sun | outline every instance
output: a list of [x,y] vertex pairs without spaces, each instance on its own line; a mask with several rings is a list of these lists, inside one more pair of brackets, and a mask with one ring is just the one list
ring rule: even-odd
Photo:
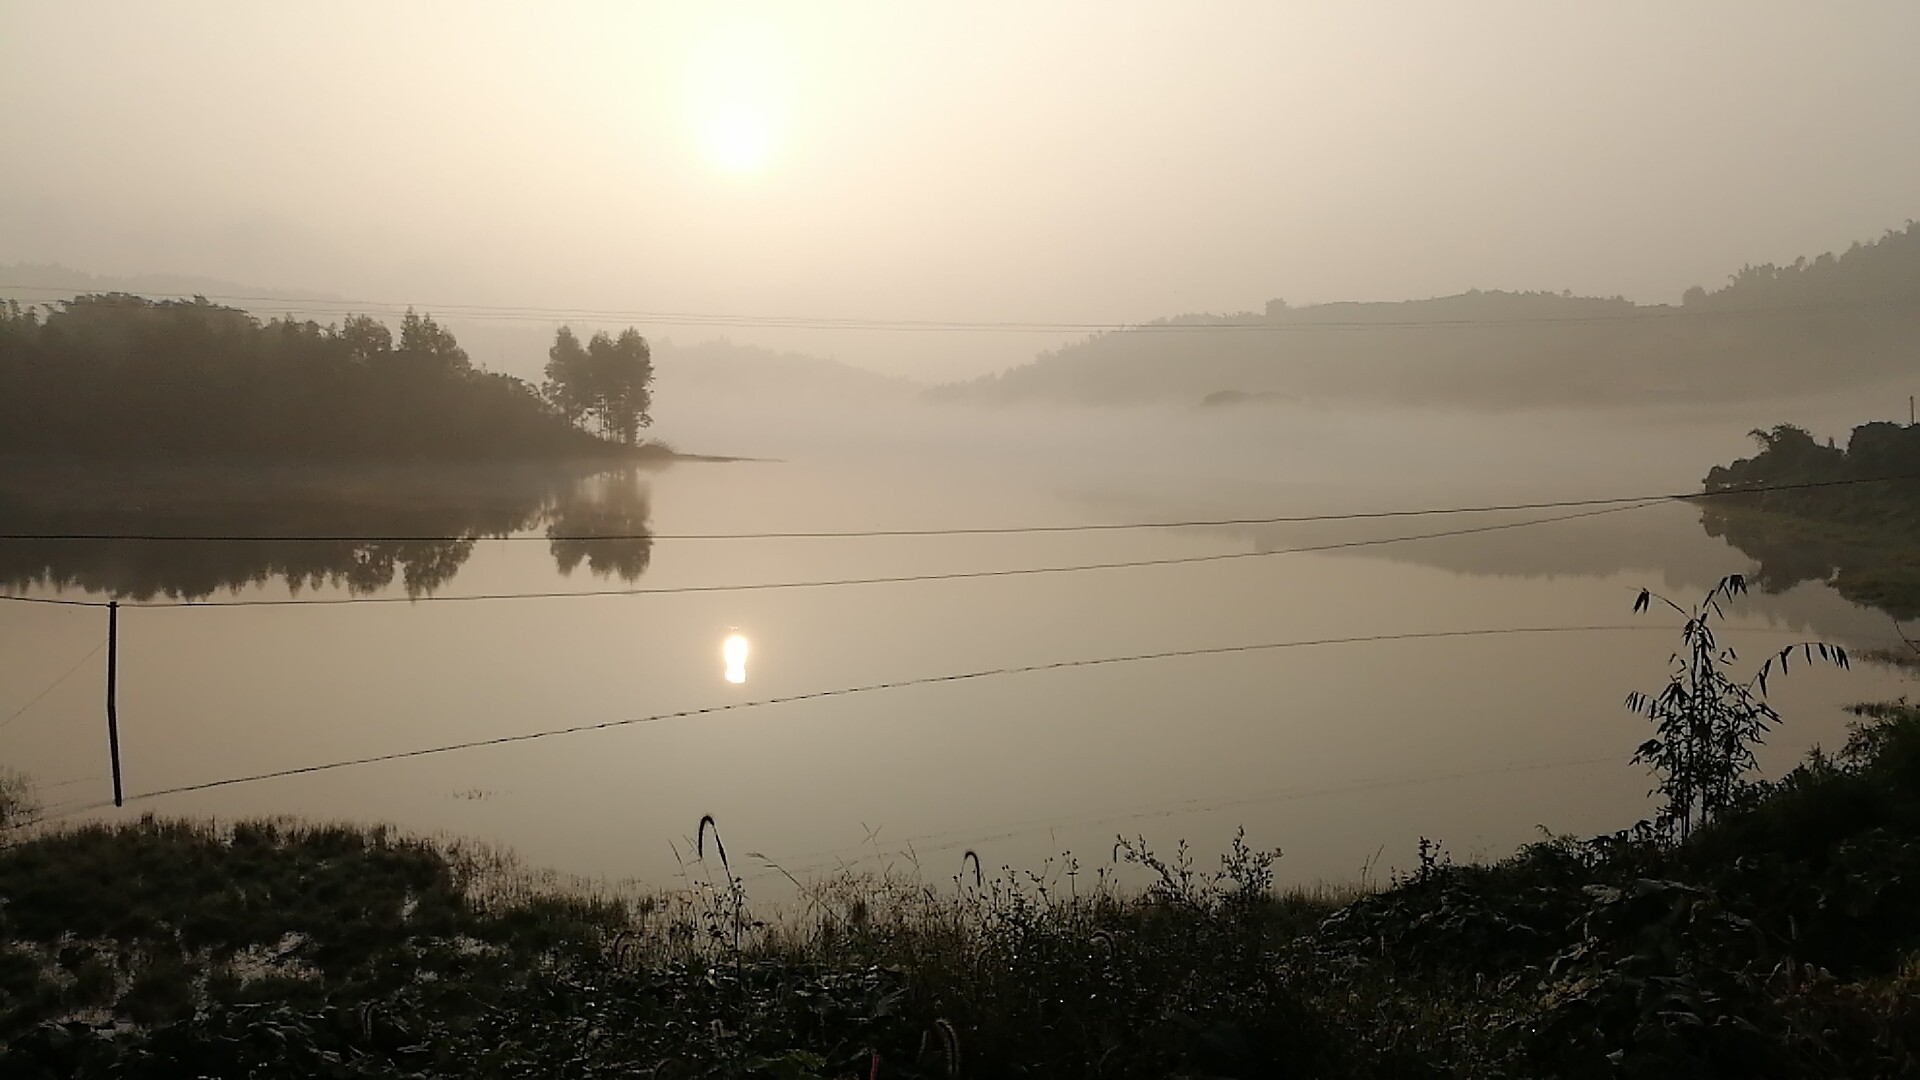
[[712,162],[725,172],[739,174],[756,172],[769,162],[775,148],[774,125],[765,110],[746,102],[732,102],[713,108],[702,124],[703,143]]
[[685,86],[686,116],[695,142],[710,164],[723,173],[740,176],[762,171],[780,154],[791,117],[794,71],[784,39],[767,24],[728,20],[715,25],[700,44],[689,52]]

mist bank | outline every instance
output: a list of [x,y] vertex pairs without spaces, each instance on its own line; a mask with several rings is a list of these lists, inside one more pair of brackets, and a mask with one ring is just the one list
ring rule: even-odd
[[[1152,498],[1209,503],[1265,498],[1282,488],[1314,492],[1344,510],[1347,504],[1531,494],[1546,496],[1695,491],[1708,466],[1739,454],[1751,429],[1788,414],[1831,428],[1890,415],[1894,386],[1847,387],[1795,400],[1589,409],[1575,406],[1488,410],[1376,402],[1273,402],[1220,408],[1159,403],[1097,405],[936,403],[923,398],[804,393],[753,395],[722,387],[673,389],[653,433],[676,446],[720,446],[745,456],[897,468],[907,483],[915,470],[933,468],[1015,476],[1063,491],[1143,492]],[[675,377],[670,362],[662,364],[661,385]]]
[[[921,392],[925,384],[842,361],[818,348],[771,347],[730,336],[687,338],[678,323],[650,324],[647,335],[662,390],[667,396],[721,386],[753,396],[795,391],[872,392],[891,398]],[[224,307],[245,311],[261,322],[298,317],[314,319],[323,326],[357,316],[399,321],[409,304],[348,298],[325,290],[288,288],[195,276],[167,274],[96,274],[56,264],[0,264],[0,297],[10,297],[26,308],[57,309],[80,297],[125,293],[158,301],[203,298]],[[595,317],[592,312],[567,313],[565,318],[543,316],[538,309],[500,308],[460,304],[444,310],[432,303],[411,305],[432,313],[439,326],[455,336],[474,368],[540,384],[558,329],[570,326],[583,341],[600,331],[615,337],[640,317]],[[915,354],[905,350],[898,359],[912,361]]]
[[1475,291],[1433,299],[1375,303],[1334,303],[1295,308],[1275,299],[1261,312],[1180,315],[1121,331],[1097,334],[1004,372],[938,389],[942,399],[993,403],[1031,401],[1092,403],[1197,402],[1223,395],[1501,407],[1736,402],[1870,383],[1910,372],[1920,335],[1920,225],[1912,224],[1842,253],[1741,268],[1719,289],[1690,288],[1679,306],[1541,292]]

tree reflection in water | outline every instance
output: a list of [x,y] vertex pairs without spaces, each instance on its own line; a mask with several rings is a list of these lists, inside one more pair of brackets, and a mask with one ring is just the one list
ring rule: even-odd
[[1920,554],[1907,535],[1841,527],[1721,504],[1703,505],[1700,522],[1707,534],[1724,540],[1759,564],[1753,579],[1765,592],[1778,593],[1807,582],[1824,583],[1853,603],[1882,610],[1898,620],[1920,618]]
[[[647,570],[651,556],[650,508],[647,488],[630,469],[583,479],[552,503],[546,514],[550,551],[561,574],[570,574],[584,561],[593,576],[618,576],[622,581],[633,582]],[[589,537],[615,537],[619,539],[585,539]]]
[[[0,589],[84,592],[130,600],[198,600],[280,580],[294,593],[330,587],[365,596],[398,586],[410,597],[428,596],[451,582],[473,553],[478,540],[546,528],[551,553],[563,574],[585,561],[593,574],[633,581],[645,572],[651,556],[646,481],[631,469],[608,472],[532,466],[414,466],[340,470],[305,468],[156,468],[104,471],[77,466],[10,469],[0,477],[0,533],[234,537],[269,537],[261,540],[0,540]],[[583,538],[608,533],[624,538],[603,542]],[[359,537],[368,539],[316,540],[299,537]]]

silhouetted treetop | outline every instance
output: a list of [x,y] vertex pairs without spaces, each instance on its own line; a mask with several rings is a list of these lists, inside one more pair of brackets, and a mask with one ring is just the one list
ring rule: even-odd
[[[1832,497],[1849,501],[1866,500],[1882,503],[1920,490],[1910,478],[1920,476],[1920,427],[1889,422],[1872,422],[1855,427],[1844,449],[1829,438],[1823,443],[1805,428],[1788,423],[1749,432],[1760,450],[1754,457],[1738,459],[1726,466],[1713,466],[1703,483],[1706,491],[1715,492],[1744,487],[1854,480],[1891,480],[1887,483],[1865,483],[1832,489]],[[1815,505],[1806,501],[1818,494],[1818,490],[1769,493],[1768,497],[1785,505]]]
[[1711,291],[1696,287],[1682,297],[1686,306],[1713,309],[1830,304],[1868,304],[1882,301],[1911,299],[1920,288],[1920,223],[1910,222],[1901,230],[1890,230],[1875,242],[1853,244],[1843,253],[1823,253],[1810,260],[1803,256],[1786,265],[1748,265],[1730,276],[1726,285]]
[[636,443],[639,429],[651,425],[650,409],[653,374],[650,346],[637,330],[627,328],[616,338],[598,331],[583,348],[570,327],[561,327],[549,352],[544,395],[571,422],[593,421],[601,436],[630,446]]

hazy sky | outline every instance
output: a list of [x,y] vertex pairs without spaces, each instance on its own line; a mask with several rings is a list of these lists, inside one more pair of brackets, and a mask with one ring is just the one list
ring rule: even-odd
[[[1400,299],[1482,288],[1546,288],[1665,301],[1740,266],[1838,247],[1903,224],[1920,206],[1919,4],[1734,2],[1066,4],[105,3],[0,1],[0,104],[10,125],[0,166],[0,262],[56,262],[102,274],[181,273],[390,301],[900,319],[1108,322],[1259,307],[1267,300]],[[734,331],[732,336],[829,354],[891,371],[929,376],[970,373],[1021,361],[1053,339],[1002,335]],[[649,327],[685,339],[711,332]]]

